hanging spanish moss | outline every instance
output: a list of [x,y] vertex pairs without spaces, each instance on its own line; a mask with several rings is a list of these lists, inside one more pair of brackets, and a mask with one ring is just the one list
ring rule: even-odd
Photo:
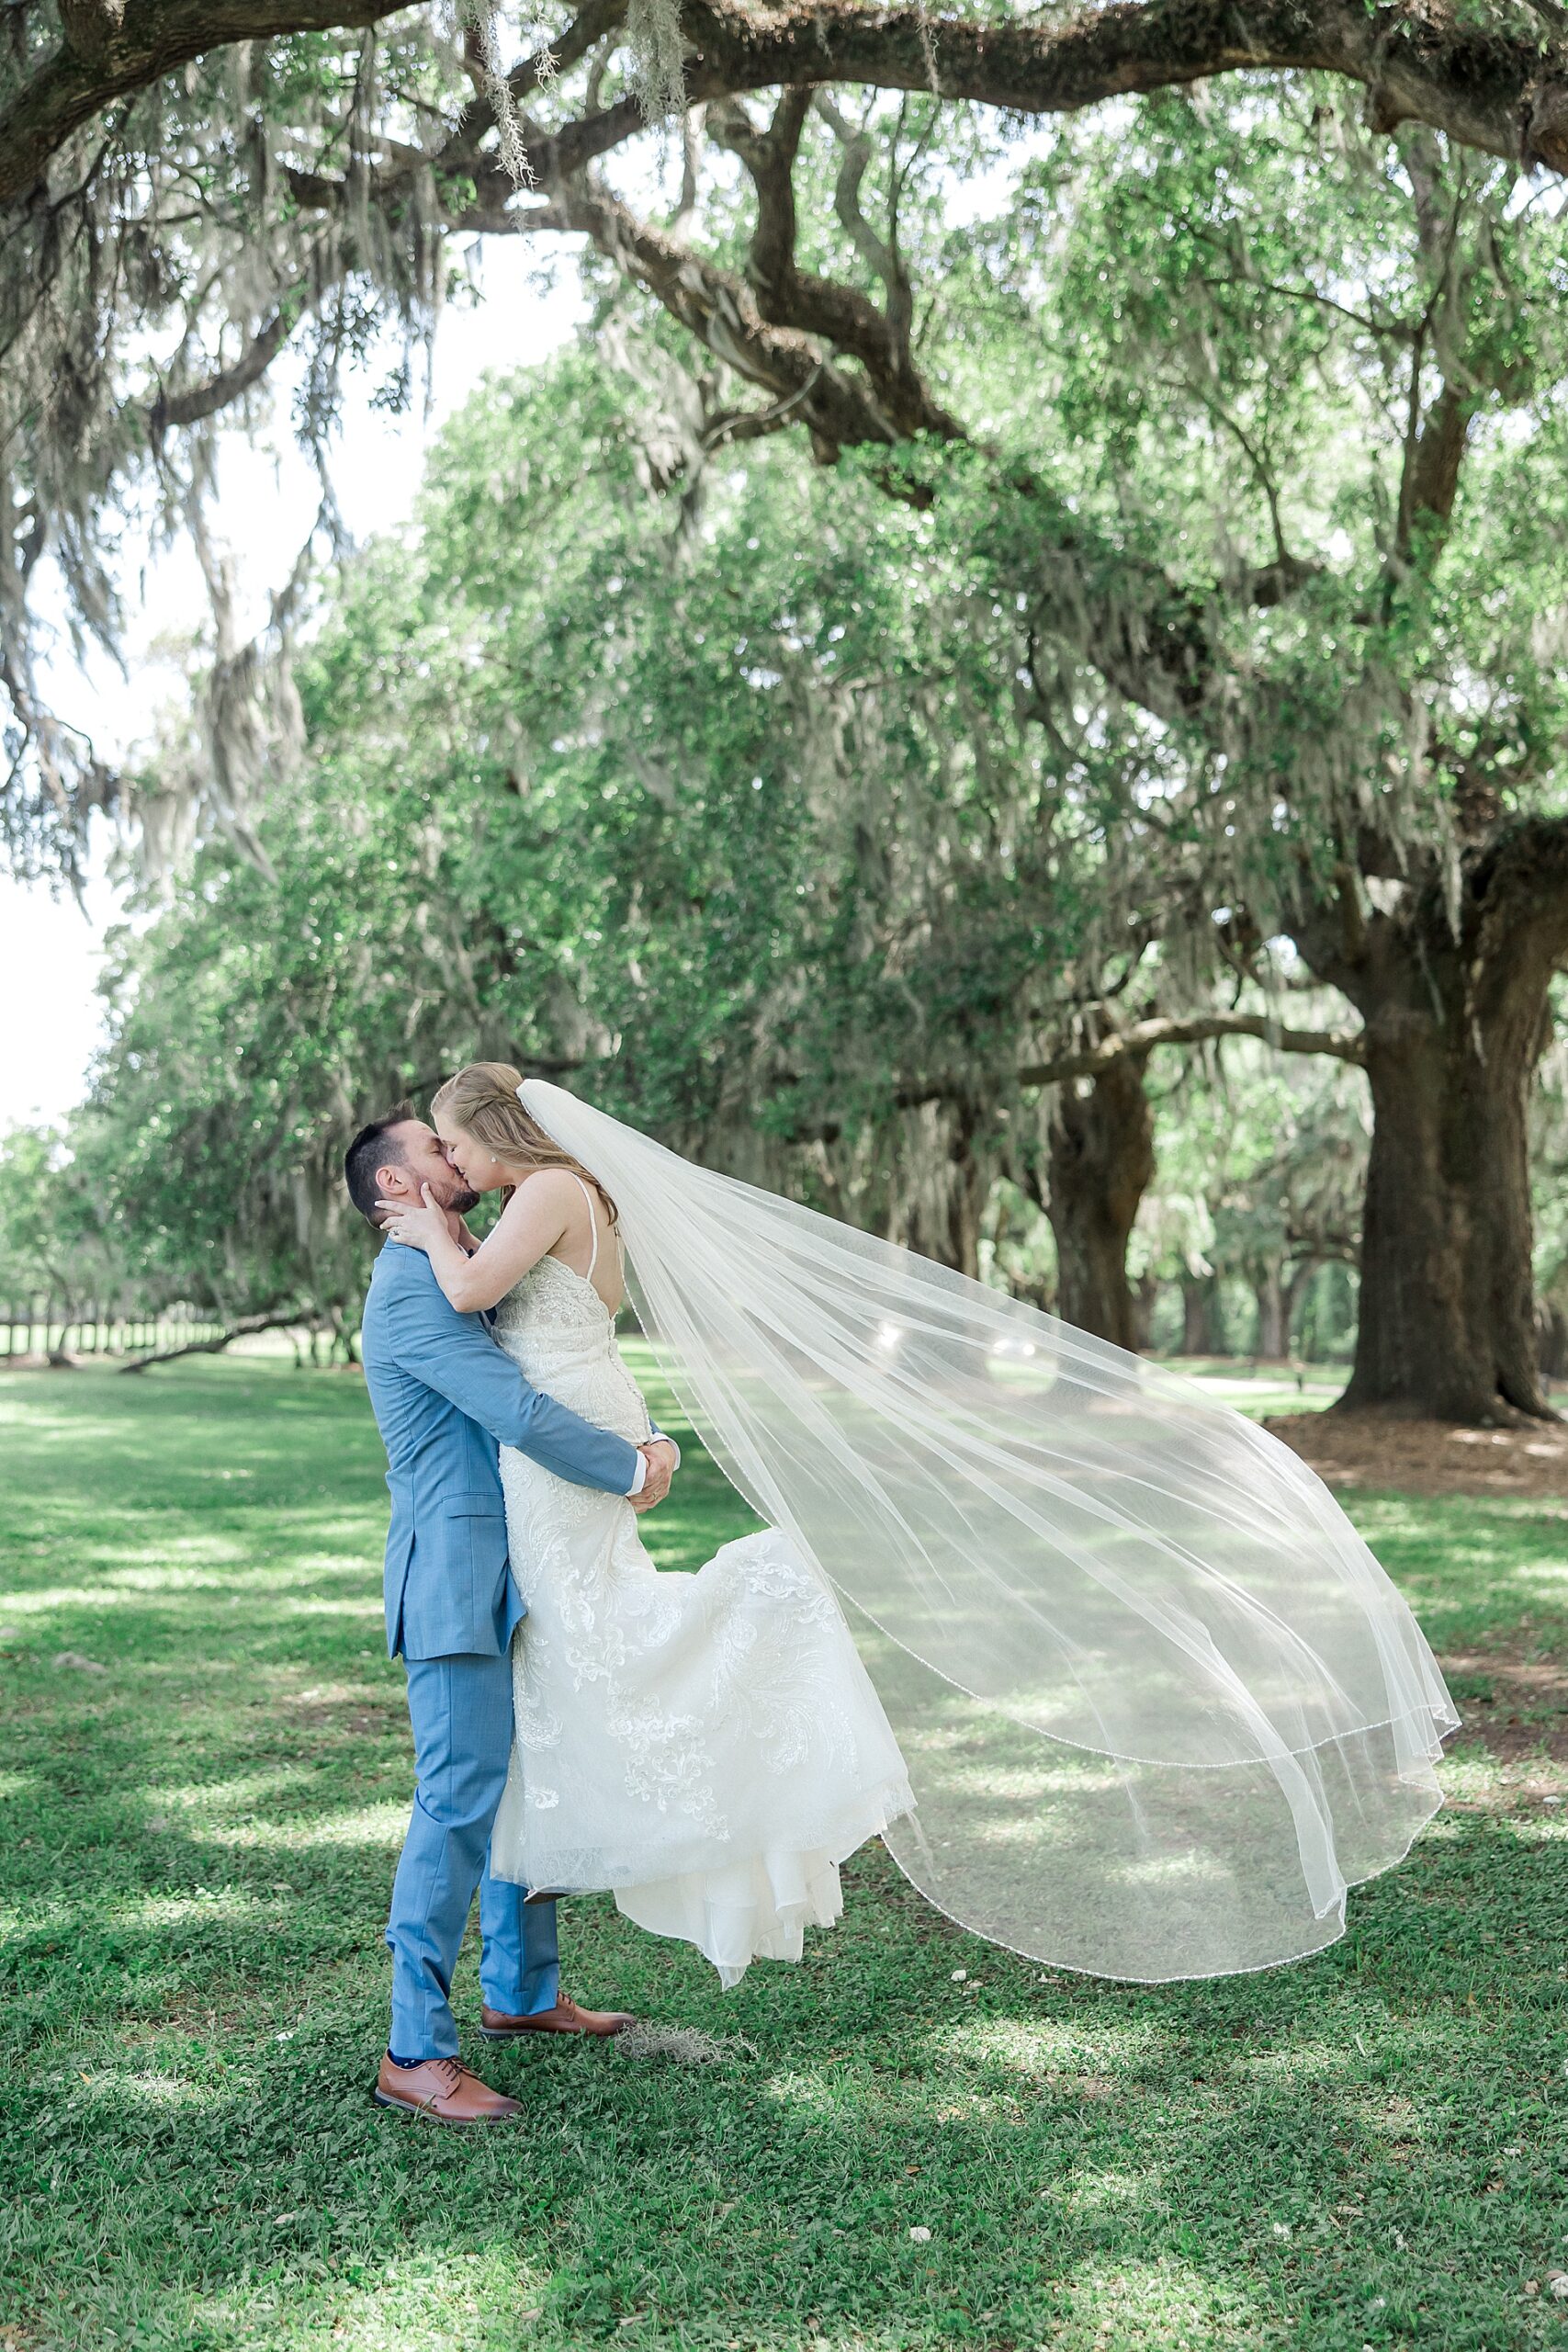
[[[559,110],[547,12],[527,4],[515,26],[532,50],[524,68],[508,64],[508,15],[491,0],[440,0],[434,10],[353,34],[235,43],[141,93],[59,151],[39,185],[5,217],[0,280],[0,842],[20,862],[72,872],[90,814],[107,809],[159,860],[209,823],[246,839],[252,805],[288,754],[289,724],[256,715],[274,696],[288,705],[286,673],[302,590],[272,583],[295,618],[241,648],[233,588],[217,594],[204,662],[204,752],[186,763],[187,810],[143,808],[114,761],[51,702],[40,678],[54,640],[43,613],[58,605],[72,657],[120,660],[127,637],[127,560],[181,536],[196,547],[210,590],[219,575],[198,542],[221,431],[256,432],[268,421],[279,367],[288,368],[292,430],[326,482],[348,373],[384,363],[386,337],[402,345],[376,398],[393,408],[411,401],[456,266],[448,243],[477,175],[481,225],[502,226],[509,194],[534,187],[528,147]],[[624,77],[651,120],[681,110],[682,52],[675,0],[637,0],[593,62],[601,78],[619,48]],[[37,66],[50,34],[43,9],[15,10],[10,49],[0,58],[0,101]]]
[[678,0],[628,0],[626,22],[632,87],[648,119],[654,122],[675,119],[684,109],[686,46],[681,25]]
[[[532,187],[536,181],[526,153],[525,132],[502,54],[500,34],[501,13],[494,0],[443,0],[443,17],[450,40],[465,52],[479,90],[494,117],[501,164],[516,187]],[[539,78],[546,85],[555,78],[555,62],[546,42]]]

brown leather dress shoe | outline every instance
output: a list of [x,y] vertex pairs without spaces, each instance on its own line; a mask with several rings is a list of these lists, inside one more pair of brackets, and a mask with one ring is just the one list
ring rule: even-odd
[[481,2009],[480,2036],[492,2041],[516,2040],[529,2034],[573,2034],[599,2038],[616,2035],[636,2022],[631,2013],[596,2012],[583,2008],[562,1992],[552,2008],[525,2016],[510,2016],[483,2006]]
[[397,2066],[384,2054],[373,2097],[377,2103],[424,2115],[441,2124],[464,2127],[513,2121],[523,2113],[520,2103],[493,2090],[455,2059],[435,2058],[412,2067]]

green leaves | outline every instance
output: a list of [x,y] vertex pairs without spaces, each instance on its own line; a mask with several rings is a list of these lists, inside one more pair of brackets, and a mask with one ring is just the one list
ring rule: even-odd
[[336,1158],[359,1121],[480,1050],[560,1070],[648,1126],[794,1182],[866,1185],[863,1214],[896,1222],[901,1191],[926,1181],[930,1148],[894,1104],[901,1089],[999,1098],[1088,919],[1098,746],[1080,742],[1070,773],[1048,778],[1021,701],[1017,614],[989,590],[962,498],[938,519],[889,501],[868,468],[815,473],[791,444],[761,445],[712,471],[686,514],[650,487],[668,420],[655,361],[633,348],[616,373],[581,353],[478,395],[443,436],[430,465],[414,548],[376,547],[348,570],[299,673],[310,754],[260,820],[269,876],[218,843],[200,851],[166,910],[123,946],[115,1037],[78,1145],[137,1245],[254,1306],[299,1273],[321,1300],[351,1300],[364,1268],[359,1237],[338,1200]]

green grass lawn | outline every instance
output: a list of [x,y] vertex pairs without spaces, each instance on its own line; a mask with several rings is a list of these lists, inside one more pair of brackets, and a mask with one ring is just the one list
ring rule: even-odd
[[[1351,1933],[1321,1959],[1265,1976],[1152,1991],[1054,1975],[969,1939],[926,1907],[874,1847],[847,1869],[847,1919],[795,1970],[759,1964],[733,1996],[687,1951],[640,1937],[599,1899],[562,1915],[570,1989],[723,2038],[709,2064],[568,2044],[468,2053],[527,2107],[520,2131],[463,2138],[373,2109],[367,2092],[385,2032],[384,1909],[412,1783],[400,1671],[385,1659],[380,1620],[381,1458],[358,1378],[257,1363],[0,1377],[0,1688],[5,1690],[0,2344],[11,2347],[1066,2347],[1075,2352],[1299,2345],[1306,2352],[1568,2346],[1568,2303],[1551,2284],[1568,2266],[1568,1771],[1524,1746],[1505,1766],[1471,1736],[1444,1768],[1453,1800],[1404,1868],[1355,1897]],[[1568,1611],[1568,1508],[1382,1497],[1351,1506],[1443,1652],[1470,1661],[1455,1690],[1485,1702],[1490,1657],[1549,1660]],[[665,1566],[694,1565],[740,1520],[733,1497],[695,1451],[650,1532]],[[471,1959],[455,1992],[465,2030],[478,2018]]]

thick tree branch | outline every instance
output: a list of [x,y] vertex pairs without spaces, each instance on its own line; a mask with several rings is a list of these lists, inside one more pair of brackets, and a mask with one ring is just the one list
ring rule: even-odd
[[[1048,1060],[1018,1068],[1010,1076],[1013,1086],[1031,1089],[1086,1077],[1096,1078],[1124,1067],[1139,1067],[1159,1046],[1183,1046],[1235,1036],[1256,1037],[1280,1052],[1324,1055],[1359,1066],[1365,1059],[1361,1029],[1305,1031],[1287,1027],[1265,1015],[1221,1012],[1184,1017],[1152,1016]],[[909,1081],[897,1088],[889,1098],[894,1108],[913,1109],[931,1102],[967,1100],[973,1091],[972,1081],[931,1080]],[[832,1120],[795,1129],[794,1140],[835,1140],[841,1129]]]
[[239,359],[204,382],[175,394],[160,393],[149,420],[155,447],[168,428],[187,426],[216,414],[260,381],[302,315],[305,305],[301,299],[286,301],[252,339]]
[[746,275],[763,300],[790,284],[796,273],[795,252],[797,223],[792,175],[812,96],[809,89],[786,90],[767,130],[759,130],[743,107],[734,101],[709,108],[706,127],[714,141],[739,156],[751,179],[756,198],[756,215]]
[[128,1360],[117,1368],[123,1374],[137,1374],[152,1366],[198,1354],[220,1354],[237,1339],[278,1329],[294,1329],[310,1325],[316,1319],[306,1307],[297,1306],[281,1311],[265,1311],[241,1317],[214,1335],[153,1351]]
[[1445,385],[1407,446],[1402,475],[1397,543],[1402,555],[1409,552],[1416,533],[1423,526],[1440,540],[1451,517],[1471,425],[1478,405],[1478,395]]
[[[818,460],[832,463],[846,447],[893,447],[923,432],[953,443],[965,439],[963,424],[931,399],[911,364],[906,372],[887,345],[887,322],[863,294],[799,271],[794,261],[795,218],[792,175],[806,108],[793,93],[782,101],[770,130],[761,132],[738,104],[710,115],[709,132],[740,157],[757,190],[758,216],[746,279],[640,218],[588,174],[565,169],[563,141],[541,142],[529,152],[551,200],[508,211],[513,187],[493,162],[476,174],[474,198],[450,223],[468,229],[489,225],[582,233],[715,356],[771,395],[767,409],[726,429],[746,438],[793,419],[806,424]],[[1146,560],[1094,540],[1042,481],[1022,468],[1010,470],[1010,486],[1029,518],[1031,547],[1021,559],[1037,578],[1036,617],[1085,657],[1120,695],[1165,721],[1193,718],[1213,689],[1215,657],[1210,619],[1201,601]],[[1277,605],[1310,577],[1312,568],[1287,558],[1233,583],[1260,607]],[[340,210],[348,201],[344,184],[294,171],[289,187],[300,204]],[[399,168],[375,182],[374,201],[394,200]],[[834,365],[836,354],[860,360],[865,379]]]
[[89,60],[69,46],[58,50],[40,65],[0,115],[0,205],[24,199],[39,182],[51,159],[72,135],[118,100],[154,83],[172,71],[218,48],[299,31],[366,27],[394,14],[404,0],[130,0],[100,58]]
[[1568,172],[1568,41],[1553,46],[1429,6],[1377,13],[1352,0],[1120,0],[1074,17],[959,23],[917,9],[867,9],[831,5],[742,13],[708,0],[686,0],[682,26],[697,54],[687,82],[694,97],[801,82],[931,91],[947,99],[968,99],[1028,115],[1077,111],[1111,96],[1142,94],[1247,69],[1311,70],[1340,75],[1363,85],[1380,129],[1408,120],[1425,123],[1483,152]]
[[[1427,124],[1462,144],[1531,166],[1568,172],[1568,37],[1463,19],[1429,0],[1393,12],[1367,9],[1363,0],[1117,0],[1071,18],[954,21],[916,7],[881,8],[828,0],[769,11],[728,0],[685,0],[682,27],[692,55],[686,87],[694,103],[773,87],[837,84],[923,92],[936,93],[1032,116],[1077,111],[1108,98],[1179,86],[1233,71],[1265,68],[1330,73],[1363,85],[1374,124],[1386,130],[1406,120]],[[117,25],[111,0],[82,0],[91,57],[66,44],[39,66],[0,117],[0,205],[26,197],[68,137],[113,103],[195,59],[226,45],[303,30],[367,26],[397,12],[388,0],[129,0]],[[640,119],[630,102],[573,130],[602,153],[635,131]],[[619,17],[614,0],[601,0],[586,28],[581,17],[564,35],[557,54],[578,57]],[[538,79],[538,59],[519,71],[529,86]]]
[[759,132],[739,103],[711,110],[709,134],[740,158],[754,184],[758,209],[747,274],[763,320],[815,336],[863,365],[874,391],[887,440],[929,433],[947,441],[964,437],[955,418],[931,398],[913,362],[908,334],[913,305],[890,294],[886,314],[858,289],[801,270],[795,260],[796,217],[792,176],[812,93],[796,87],[784,92],[769,130]]
[[872,159],[873,146],[869,133],[850,124],[827,92],[818,92],[815,101],[817,111],[829,125],[843,150],[835,186],[834,205],[839,220],[865,263],[882,280],[893,298],[908,293],[908,280],[895,249],[880,236],[866,218],[860,201],[860,187]]
[[1254,1037],[1282,1053],[1324,1055],[1359,1065],[1365,1060],[1360,1030],[1300,1030],[1285,1026],[1267,1016],[1235,1012],[1178,1017],[1150,1017],[1108,1035],[1096,1044],[1017,1070],[1016,1084],[1032,1087],[1097,1075],[1122,1059],[1144,1057],[1160,1046],[1186,1046],[1234,1036]]
[[76,56],[91,66],[101,62],[119,30],[124,12],[124,0],[59,0],[59,13],[66,41]]
[[604,191],[579,183],[557,189],[551,209],[558,226],[586,234],[625,274],[644,286],[705,348],[744,378],[767,390],[807,424],[818,457],[830,461],[842,448],[868,445],[890,446],[899,437],[867,390],[836,367],[818,339],[794,325],[779,326],[763,318],[754,290],[734,273],[725,270],[638,218]]

